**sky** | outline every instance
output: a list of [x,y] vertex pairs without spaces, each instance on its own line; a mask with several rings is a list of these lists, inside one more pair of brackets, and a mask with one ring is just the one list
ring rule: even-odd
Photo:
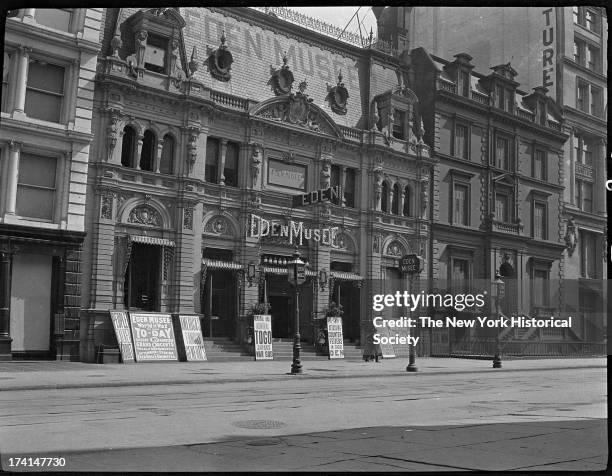
[[320,20],[324,21],[340,28],[344,28],[350,20],[347,30],[359,35],[359,30],[357,17],[352,18],[356,11],[358,10],[359,21],[362,25],[362,34],[364,38],[368,36],[371,27],[376,37],[376,20],[374,15],[369,6],[316,7],[299,7],[289,6],[290,9]]

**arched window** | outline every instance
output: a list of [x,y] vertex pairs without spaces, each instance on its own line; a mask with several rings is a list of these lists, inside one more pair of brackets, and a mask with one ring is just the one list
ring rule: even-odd
[[125,126],[123,132],[122,143],[121,164],[126,167],[134,167],[134,158],[136,147],[136,133],[132,126]]
[[393,193],[391,210],[393,214],[399,214],[400,189],[399,184],[396,183],[393,187]]
[[410,186],[406,185],[404,189],[404,194],[403,215],[405,216],[411,216],[411,193]]
[[156,145],[155,136],[150,130],[146,130],[144,134],[143,143],[141,152],[140,163],[140,169],[148,171],[153,171],[154,161],[154,154],[156,149]]
[[174,154],[175,142],[172,136],[168,134],[166,134],[163,139],[163,143],[160,164],[160,172],[163,174],[173,174],[173,158]]
[[381,209],[384,213],[389,211],[389,188],[387,183],[386,181],[382,183],[381,202]]

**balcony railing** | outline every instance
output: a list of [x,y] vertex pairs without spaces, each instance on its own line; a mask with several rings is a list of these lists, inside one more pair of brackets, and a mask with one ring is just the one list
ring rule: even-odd
[[524,228],[523,224],[519,223],[511,223],[494,220],[493,219],[491,223],[493,231],[500,231],[519,234]]
[[535,121],[535,114],[529,111],[517,108],[516,110],[517,116],[523,119],[533,122]]
[[456,84],[440,79],[437,81],[438,89],[444,90],[456,94],[456,90],[457,90]]
[[211,90],[210,95],[211,100],[220,105],[234,109],[237,109],[245,111],[249,109],[249,100],[222,92]]
[[471,93],[471,99],[476,101],[485,105],[489,105],[490,100],[488,95],[472,90]]

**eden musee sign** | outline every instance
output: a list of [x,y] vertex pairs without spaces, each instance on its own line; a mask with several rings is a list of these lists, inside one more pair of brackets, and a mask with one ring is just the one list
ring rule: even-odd
[[249,237],[259,238],[268,236],[273,237],[286,237],[290,245],[296,244],[303,245],[303,240],[313,240],[332,247],[333,248],[339,248],[337,241],[337,236],[339,232],[339,227],[307,228],[302,221],[298,221],[288,220],[287,224],[282,223],[278,220],[268,220],[254,214],[251,214],[249,227],[247,232]]

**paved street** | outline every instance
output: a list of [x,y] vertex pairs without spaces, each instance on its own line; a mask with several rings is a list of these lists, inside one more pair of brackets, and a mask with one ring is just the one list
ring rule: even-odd
[[[533,469],[602,470],[607,462],[607,398],[605,367],[545,368],[551,361],[541,362],[542,368],[520,371],[523,362],[516,362],[513,370],[489,371],[487,362],[461,363],[482,367],[475,371],[402,373],[390,371],[400,362],[387,361],[379,366],[355,363],[368,372],[358,378],[318,378],[284,375],[262,377],[260,381],[239,379],[176,384],[22,390],[6,390],[0,393],[0,435],[3,469],[11,469],[8,458],[19,456],[60,456],[66,459],[66,470],[139,470],[143,471],[202,470],[355,470],[374,471],[478,469]],[[333,373],[332,364],[316,363],[319,374]],[[423,369],[446,360],[422,359]]]

